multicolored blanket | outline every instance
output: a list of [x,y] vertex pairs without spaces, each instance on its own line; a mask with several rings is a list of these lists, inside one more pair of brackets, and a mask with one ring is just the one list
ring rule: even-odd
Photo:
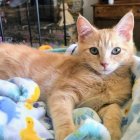
[[45,109],[45,105],[39,102],[38,103],[35,107],[32,105],[36,105],[34,103],[38,100],[40,93],[39,87],[36,83],[29,79],[25,79],[18,77],[14,77],[16,78],[9,79],[6,81],[4,80],[0,80],[0,140],[39,140],[49,138],[53,138],[53,135],[47,130],[43,124],[42,125],[41,118],[43,121],[43,117],[45,117],[45,113],[46,113]]

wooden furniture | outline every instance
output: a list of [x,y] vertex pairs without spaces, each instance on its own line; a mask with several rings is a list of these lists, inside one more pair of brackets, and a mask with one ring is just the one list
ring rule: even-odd
[[[127,2],[132,3],[139,3],[140,1],[138,0],[128,0],[130,1],[126,0],[114,0],[115,5],[116,4],[125,3],[129,3]],[[108,0],[99,0],[99,3],[108,3]]]
[[138,0],[128,0],[130,1],[126,0],[114,0],[115,3],[120,3],[118,4],[123,3],[129,3],[127,2],[132,3],[139,3],[140,1]]
[[123,3],[110,5],[108,4],[98,4],[92,5],[93,9],[93,21],[95,25],[96,26],[100,28],[103,28],[110,27],[116,24],[121,18],[122,17],[129,11],[132,10],[134,14],[135,18],[134,36],[134,40],[137,48],[138,48],[139,51],[140,49],[140,2],[138,3]]

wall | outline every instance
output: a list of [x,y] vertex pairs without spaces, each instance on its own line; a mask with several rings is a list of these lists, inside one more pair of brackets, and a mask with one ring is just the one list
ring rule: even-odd
[[83,8],[83,16],[87,18],[90,22],[91,23],[93,23],[93,10],[91,6],[91,5],[96,3],[100,0],[83,0],[84,3]]

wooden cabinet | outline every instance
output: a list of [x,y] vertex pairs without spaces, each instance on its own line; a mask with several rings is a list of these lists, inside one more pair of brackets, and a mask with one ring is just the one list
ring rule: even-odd
[[134,14],[135,18],[134,36],[134,40],[136,45],[139,51],[140,49],[140,3],[131,3],[127,4],[115,4],[111,5],[107,4],[98,4],[92,5],[93,9],[93,19],[95,26],[99,27],[100,28],[112,27],[114,25],[129,11],[132,10]]

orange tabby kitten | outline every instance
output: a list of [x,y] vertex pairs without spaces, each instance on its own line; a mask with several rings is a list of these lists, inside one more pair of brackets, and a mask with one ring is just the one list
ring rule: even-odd
[[128,99],[131,92],[131,85],[130,78],[131,80],[130,68],[132,60],[132,56],[134,53],[134,46],[132,37],[133,35],[134,18],[132,13],[130,12],[125,15],[117,25],[111,29],[104,29],[100,30],[91,25],[84,17],[80,16],[77,21],[78,41],[78,47],[76,51],[76,55],[72,56],[64,54],[58,54],[48,53],[46,54],[40,51],[22,45],[0,44],[0,78],[5,79],[10,78],[15,76],[26,77],[30,78],[37,82],[40,85],[42,93],[40,99],[47,101],[50,113],[52,118],[55,131],[56,140],[64,140],[65,137],[76,129],[73,122],[72,116],[72,112],[75,107],[89,106],[96,110],[99,114],[102,119],[104,124],[110,132],[112,140],[119,140],[121,136],[120,124],[121,122],[121,115],[120,106]]

